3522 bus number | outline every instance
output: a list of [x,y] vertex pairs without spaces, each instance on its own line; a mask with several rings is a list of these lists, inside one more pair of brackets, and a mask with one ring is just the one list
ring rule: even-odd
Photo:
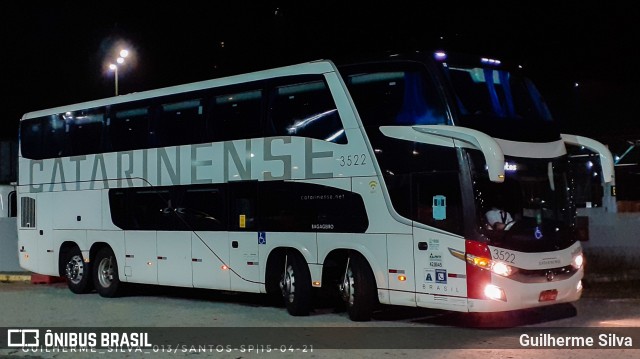
[[493,249],[493,257],[494,259],[498,259],[505,262],[511,263],[513,264],[516,257],[513,253],[506,251],[497,249]]
[[339,162],[341,167],[348,166],[346,167],[365,165],[366,163],[366,155],[364,154],[353,154],[355,155],[340,156],[339,158]]

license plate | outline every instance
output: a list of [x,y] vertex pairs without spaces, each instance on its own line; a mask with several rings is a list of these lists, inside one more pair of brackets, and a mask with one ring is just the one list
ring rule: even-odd
[[557,297],[558,291],[555,289],[551,290],[546,290],[541,292],[539,296],[539,302],[551,301],[555,301]]

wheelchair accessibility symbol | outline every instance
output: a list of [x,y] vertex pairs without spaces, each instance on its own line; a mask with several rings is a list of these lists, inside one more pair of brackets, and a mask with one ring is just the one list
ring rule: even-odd
[[446,284],[447,282],[447,274],[446,270],[436,269],[435,273],[436,275],[436,277],[435,282],[441,284]]
[[266,233],[264,232],[258,232],[258,244],[265,245],[266,243]]

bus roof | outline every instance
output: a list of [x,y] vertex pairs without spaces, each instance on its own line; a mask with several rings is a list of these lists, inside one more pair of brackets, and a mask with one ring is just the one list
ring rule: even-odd
[[243,83],[263,80],[271,78],[295,75],[319,74],[337,71],[332,61],[328,60],[318,60],[298,64],[242,74],[167,87],[140,92],[136,92],[124,95],[57,107],[29,112],[23,115],[22,120],[70,111],[74,111],[78,110],[128,102],[180,93]]

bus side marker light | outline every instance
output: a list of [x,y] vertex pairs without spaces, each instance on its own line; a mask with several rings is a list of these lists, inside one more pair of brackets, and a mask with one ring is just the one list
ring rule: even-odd
[[478,267],[485,269],[491,269],[491,259],[474,255],[467,253],[466,256],[466,260],[471,264]]
[[230,268],[226,265],[222,265],[221,268],[223,270],[227,270]]
[[484,293],[487,298],[494,300],[498,300],[506,302],[506,296],[503,289],[495,285],[491,284],[487,284],[484,289]]
[[406,281],[407,277],[403,275],[399,275],[398,278],[399,281]]
[[313,281],[312,284],[313,287],[321,287],[321,282],[319,281]]

